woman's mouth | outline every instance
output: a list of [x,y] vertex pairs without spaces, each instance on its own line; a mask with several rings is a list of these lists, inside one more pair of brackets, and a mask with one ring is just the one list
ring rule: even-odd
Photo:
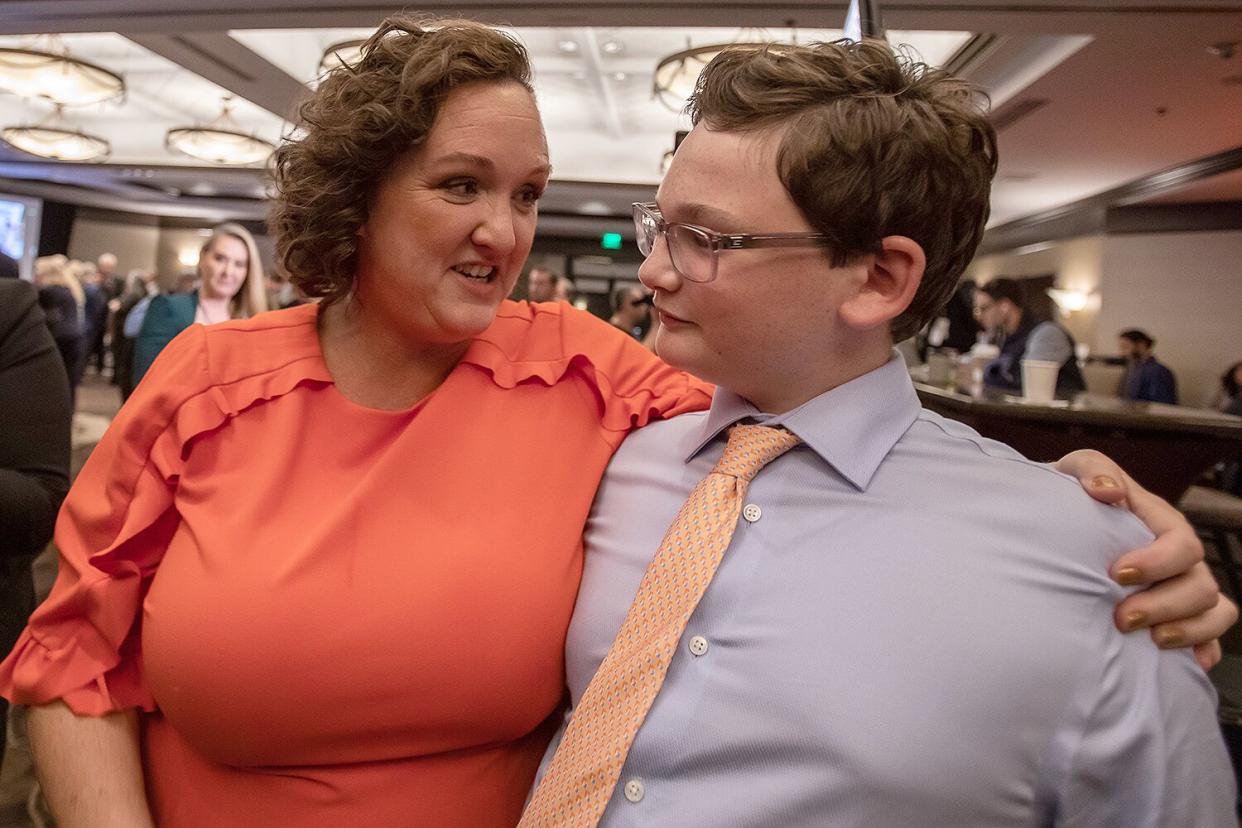
[[483,265],[458,265],[451,268],[456,272],[471,280],[485,283],[491,281],[494,277],[497,269],[495,267]]

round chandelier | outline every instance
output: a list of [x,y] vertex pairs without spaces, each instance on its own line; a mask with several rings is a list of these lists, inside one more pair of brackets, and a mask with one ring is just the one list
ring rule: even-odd
[[325,49],[320,61],[318,71],[319,76],[337,68],[355,66],[361,59],[361,48],[367,41],[363,39],[351,39],[332,44]]
[[735,42],[692,47],[669,55],[659,60],[653,76],[653,94],[670,110],[680,112],[695,89],[701,72],[716,56],[728,49],[759,49],[773,44],[762,42]]
[[49,49],[19,48],[0,48],[0,89],[27,98],[42,98],[62,106],[81,106],[99,103],[124,95],[126,84],[120,75],[95,64],[70,56],[67,49],[53,37]]
[[111,147],[107,140],[69,127],[60,123],[61,108],[59,104],[53,114],[40,123],[27,126],[7,127],[0,131],[3,140],[18,150],[37,157],[61,161],[86,161],[101,160],[110,154]]
[[166,147],[198,160],[224,166],[245,166],[265,160],[275,148],[273,144],[241,129],[231,117],[231,96],[225,96],[221,114],[211,124],[189,127],[181,127],[168,130],[165,141]]

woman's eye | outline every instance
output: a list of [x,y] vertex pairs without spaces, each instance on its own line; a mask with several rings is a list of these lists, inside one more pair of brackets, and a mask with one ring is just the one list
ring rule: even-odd
[[470,197],[478,194],[479,190],[478,183],[471,179],[460,179],[447,182],[442,187],[452,194],[461,197]]
[[535,206],[543,194],[541,190],[534,188],[527,188],[519,192],[517,196],[518,201],[524,206],[531,207]]

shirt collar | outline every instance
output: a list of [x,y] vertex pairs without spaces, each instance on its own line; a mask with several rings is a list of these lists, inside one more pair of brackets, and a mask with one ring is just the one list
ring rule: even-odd
[[687,437],[685,461],[689,462],[726,429],[738,421],[749,418],[763,425],[782,426],[796,435],[858,489],[865,490],[883,460],[918,417],[921,406],[903,359],[894,351],[884,365],[814,398],[795,409],[780,415],[764,414],[747,400],[724,388],[717,388],[709,412],[702,425]]

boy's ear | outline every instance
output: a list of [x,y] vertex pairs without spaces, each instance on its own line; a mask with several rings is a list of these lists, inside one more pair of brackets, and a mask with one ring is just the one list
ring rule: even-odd
[[868,265],[865,279],[856,293],[840,307],[840,317],[849,326],[858,329],[870,329],[887,324],[904,312],[912,301],[921,283],[926,265],[925,253],[918,243],[905,236],[888,236],[881,240],[881,252],[867,256]]

